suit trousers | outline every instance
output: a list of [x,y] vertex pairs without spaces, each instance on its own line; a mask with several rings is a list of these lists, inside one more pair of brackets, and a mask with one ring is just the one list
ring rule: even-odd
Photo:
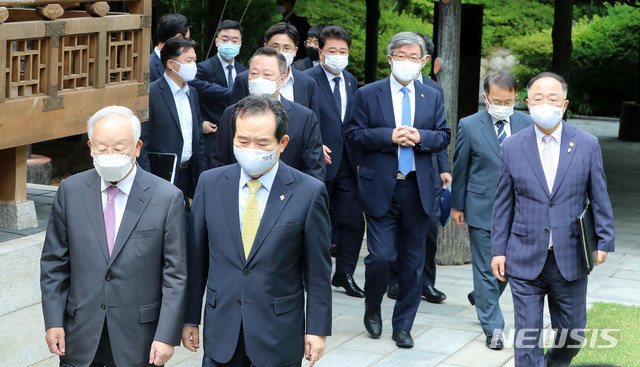
[[[437,248],[438,227],[440,218],[439,209],[439,192],[436,197],[432,211],[433,215],[429,216],[427,228],[425,259],[421,283],[423,288],[427,286],[435,286],[436,271],[435,256],[436,256]],[[398,285],[398,275],[396,262],[391,262],[389,265],[389,285]]]
[[111,347],[106,318],[105,319],[101,336],[96,353],[90,367],[116,367]]
[[478,319],[480,322],[486,337],[492,336],[495,333],[500,334],[503,330],[505,323],[503,315],[500,307],[499,300],[507,285],[507,281],[503,282],[498,280],[493,274],[491,266],[492,257],[491,252],[491,232],[480,228],[469,226],[469,234],[472,259],[472,264],[473,284],[474,288],[472,293],[475,300],[475,307]]
[[342,158],[339,169],[334,179],[326,182],[326,187],[329,195],[330,209],[330,216],[332,227],[332,237],[335,244],[337,244],[336,263],[336,273],[346,275],[352,275],[356,267],[364,235],[364,219],[362,211],[357,199],[357,178],[353,171],[348,159],[346,149],[342,154]]
[[367,216],[367,243],[369,254],[365,259],[365,304],[367,312],[380,312],[380,307],[389,279],[389,262],[397,262],[399,293],[394,309],[392,323],[394,330],[411,330],[421,298],[421,280],[425,257],[425,247],[429,217],[422,207],[417,180],[414,176],[406,180],[397,180],[389,209],[385,215],[379,217]]
[[[573,281],[566,281],[558,269],[553,250],[549,250],[542,272],[533,280],[527,280],[510,277],[510,281],[514,305],[516,337],[514,346],[515,362],[515,367],[545,367],[544,349],[540,347],[540,339],[543,323],[544,299],[547,295],[552,327],[556,332],[556,337],[552,347],[547,351],[546,360],[546,366],[569,366],[571,361],[580,350],[580,343],[583,338],[587,320],[586,307],[587,285],[587,276]],[[523,333],[524,338],[519,342],[518,337],[519,333]]]

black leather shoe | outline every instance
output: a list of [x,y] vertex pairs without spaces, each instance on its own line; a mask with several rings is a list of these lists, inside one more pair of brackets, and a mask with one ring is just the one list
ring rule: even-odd
[[396,284],[392,284],[394,285],[388,285],[387,290],[387,296],[389,299],[396,300],[398,299],[399,290],[399,286]]
[[427,301],[431,303],[440,303],[446,299],[447,298],[445,294],[434,287],[432,286],[425,286],[422,290],[422,297]]
[[337,245],[333,244],[331,245],[330,246],[330,256],[335,258],[337,255]]
[[347,295],[354,297],[361,298],[365,297],[364,291],[356,284],[352,276],[353,275],[346,275],[335,273],[332,279],[332,285],[336,287],[341,287],[345,289]]
[[405,330],[394,330],[392,334],[392,340],[394,340],[395,341],[397,346],[401,348],[411,348],[414,346],[414,342],[412,337],[411,336],[409,331]]
[[473,306],[475,306],[475,299],[473,293],[474,292],[470,292],[467,296],[468,299],[470,304]]
[[382,330],[382,321],[380,313],[370,313],[365,311],[364,320],[364,324],[367,331],[372,338],[376,339],[380,337]]
[[503,341],[501,335],[497,334],[492,335],[486,338],[486,345],[489,349],[496,350],[500,350],[504,348]]

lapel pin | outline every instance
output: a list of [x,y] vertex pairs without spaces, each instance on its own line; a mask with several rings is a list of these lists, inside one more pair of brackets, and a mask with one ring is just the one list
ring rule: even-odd
[[569,154],[572,150],[570,147],[568,150]]
[[283,195],[281,195],[280,198],[281,201],[285,199],[285,196]]
[[571,142],[570,141],[569,146],[573,147],[575,145],[573,144],[575,143]]
[[421,97],[424,98],[424,94],[421,93]]
[[348,85],[351,86],[351,83],[349,82],[348,81]]

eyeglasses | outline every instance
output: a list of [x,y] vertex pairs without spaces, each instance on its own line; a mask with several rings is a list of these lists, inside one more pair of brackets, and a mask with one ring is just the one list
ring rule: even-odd
[[319,44],[317,40],[307,40],[304,42],[305,46],[309,47],[313,47],[318,48]]
[[421,62],[424,58],[419,57],[415,56],[408,57],[405,55],[398,55],[400,54],[393,55],[393,54],[389,56],[391,56],[393,60],[398,61],[404,61],[409,60],[412,62],[417,63]]
[[272,44],[274,45],[269,45],[267,46],[276,50],[276,51],[288,53],[292,53],[295,49],[295,47],[291,47],[290,45],[286,45]]

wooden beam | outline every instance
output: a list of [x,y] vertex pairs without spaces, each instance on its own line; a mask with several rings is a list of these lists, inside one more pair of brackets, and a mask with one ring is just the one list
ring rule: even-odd
[[1,150],[0,151],[0,172],[2,172],[3,179],[0,182],[0,202],[7,202],[20,203],[26,201],[27,166],[27,145]]
[[[57,4],[64,5],[64,4],[87,3],[95,2],[95,0],[0,0],[0,6],[21,6],[36,5]],[[117,1],[128,1],[126,0],[114,0]]]

